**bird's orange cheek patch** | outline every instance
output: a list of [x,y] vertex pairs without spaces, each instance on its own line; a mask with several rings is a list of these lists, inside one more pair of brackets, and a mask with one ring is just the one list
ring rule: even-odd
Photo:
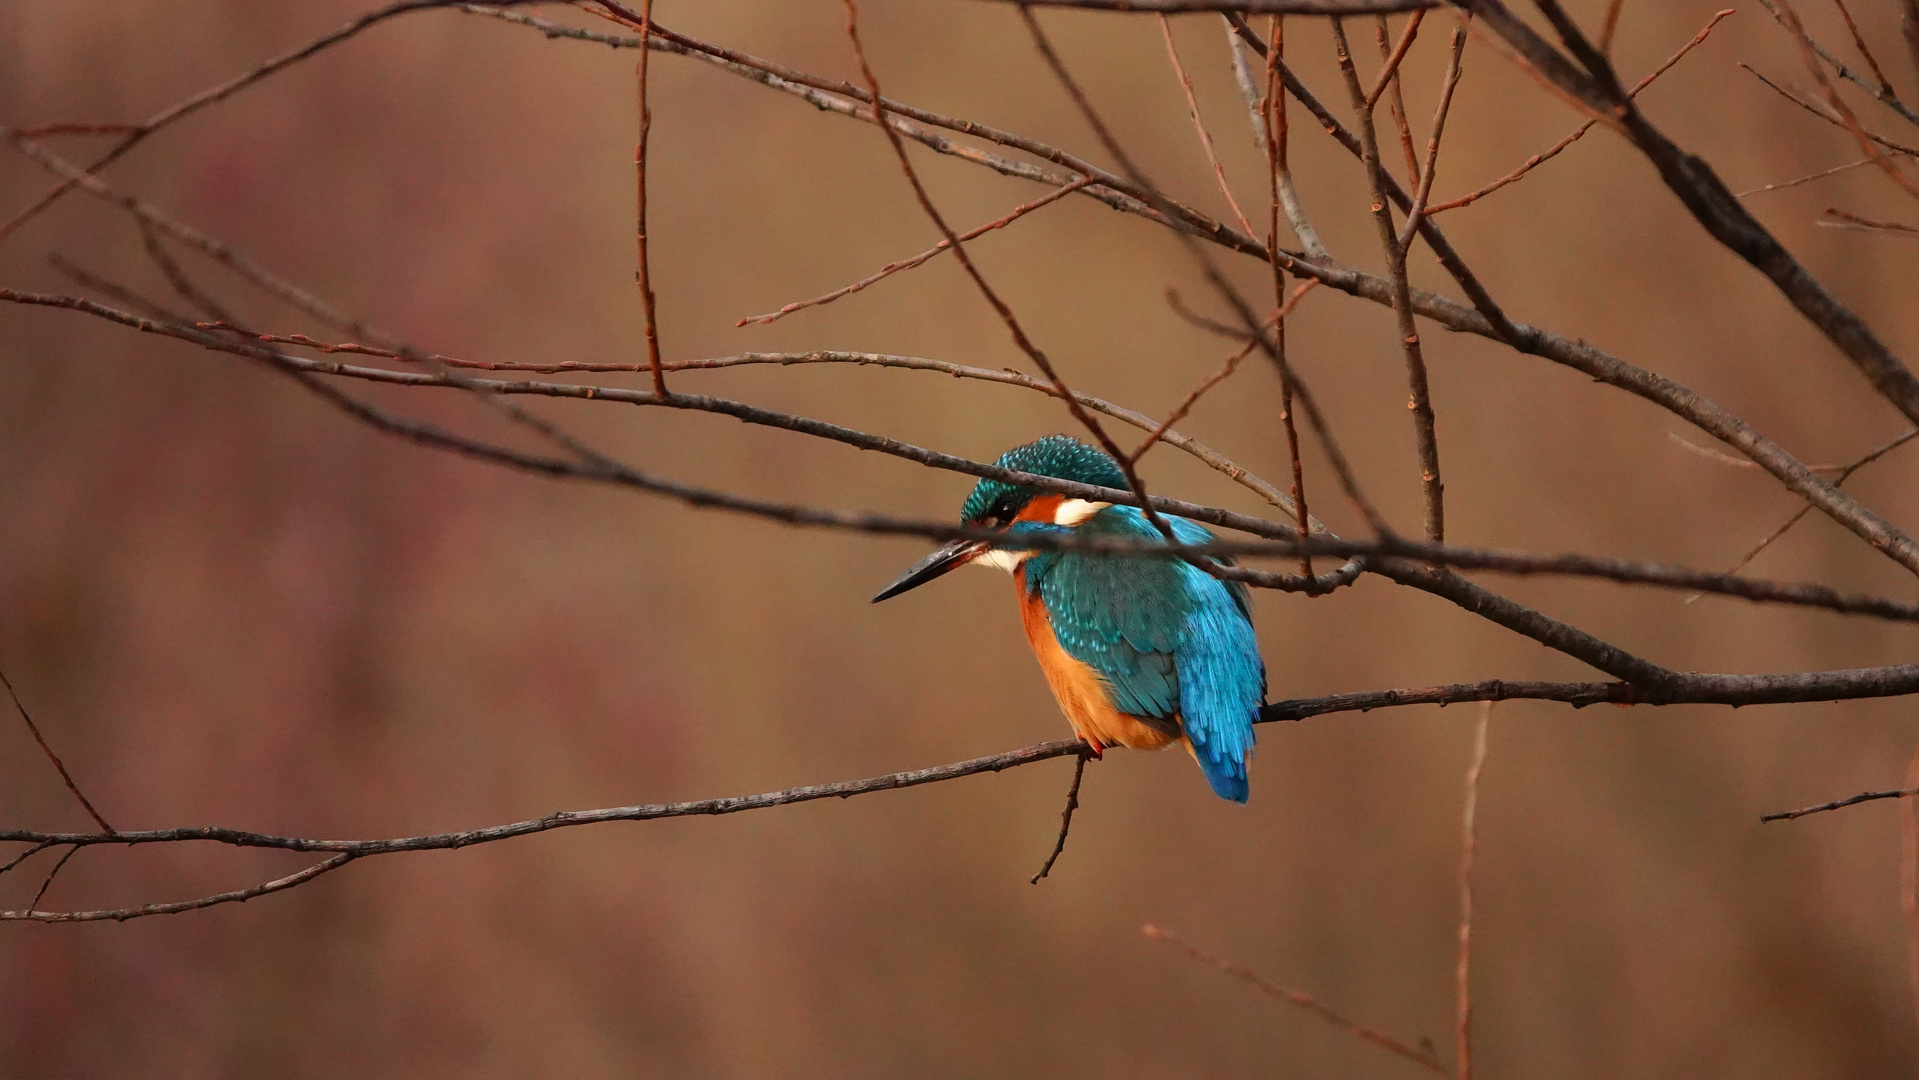
[[1064,496],[1057,494],[1044,494],[1033,497],[1014,519],[1020,521],[1035,521],[1050,524],[1054,523],[1058,510],[1065,500]]

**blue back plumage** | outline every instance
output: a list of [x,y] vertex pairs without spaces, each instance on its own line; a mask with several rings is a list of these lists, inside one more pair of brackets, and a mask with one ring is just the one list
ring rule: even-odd
[[[1070,551],[1039,551],[1025,562],[1026,588],[1040,596],[1062,648],[1103,676],[1119,711],[1150,720],[1182,719],[1200,768],[1217,795],[1243,803],[1248,798],[1247,758],[1254,743],[1254,722],[1265,699],[1265,672],[1249,617],[1250,602],[1243,584],[1224,582],[1176,558],[1143,558]],[[1158,530],[1135,508],[1114,505],[1073,528],[1027,522],[1016,523],[1012,531],[1160,538]],[[1214,538],[1206,528],[1170,515],[1167,519],[1181,543],[1204,543]]]

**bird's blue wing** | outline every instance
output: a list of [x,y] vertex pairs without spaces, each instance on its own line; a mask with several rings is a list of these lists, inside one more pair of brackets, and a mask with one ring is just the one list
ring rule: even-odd
[[[1131,559],[1069,551],[1040,552],[1027,561],[1026,585],[1040,596],[1060,645],[1071,656],[1091,666],[1108,684],[1116,708],[1175,733],[1180,699],[1175,656],[1184,615],[1184,592],[1173,564],[1164,560]],[[1074,530],[1053,526],[1039,526],[1047,531],[1126,534],[1132,530],[1102,528],[1090,522]]]
[[[1190,600],[1175,658],[1180,681],[1182,718],[1197,760],[1216,794],[1243,803],[1248,796],[1247,759],[1255,742],[1254,725],[1266,694],[1266,674],[1250,618],[1250,597],[1243,583],[1222,581],[1187,563],[1172,563],[1181,574]],[[1197,524],[1177,517],[1168,519],[1179,541],[1195,544],[1211,541],[1214,535]]]
[[[1039,594],[1063,649],[1105,678],[1119,710],[1152,722],[1180,717],[1203,773],[1217,794],[1243,803],[1247,796],[1246,759],[1253,744],[1253,722],[1265,697],[1265,673],[1249,619],[1245,590],[1175,559],[1145,559],[1064,551],[1036,553],[1027,562],[1027,585]],[[1159,536],[1136,509],[1114,506],[1075,529],[1081,535]],[[1213,538],[1207,530],[1184,519],[1169,518],[1180,541],[1200,544]],[[1037,531],[1056,526],[1022,526]]]

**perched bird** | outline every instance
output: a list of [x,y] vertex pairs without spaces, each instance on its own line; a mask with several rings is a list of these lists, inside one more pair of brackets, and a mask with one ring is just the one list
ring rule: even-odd
[[[1078,735],[1098,754],[1110,745],[1150,751],[1176,742],[1188,749],[1217,796],[1242,803],[1248,798],[1247,760],[1255,740],[1253,726],[1266,697],[1265,671],[1249,616],[1250,602],[1245,585],[1221,580],[1173,556],[1133,556],[1066,550],[1027,550],[975,540],[956,540],[937,549],[872,598],[877,604],[970,562],[1010,570],[1027,636],[1055,697]],[[960,511],[963,525],[1004,531],[1009,540],[1044,534],[1164,539],[1158,529],[1135,507],[1074,499],[989,479],[979,481]],[[1056,434],[1010,450],[995,462],[1001,468],[1124,490],[1125,476],[1111,457],[1078,439]],[[1206,528],[1182,518],[1162,514],[1181,543],[1206,543],[1214,538]]]

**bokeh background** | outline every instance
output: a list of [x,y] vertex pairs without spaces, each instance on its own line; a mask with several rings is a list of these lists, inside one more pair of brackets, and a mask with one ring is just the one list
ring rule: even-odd
[[[1343,715],[1263,729],[1249,808],[1215,801],[1183,756],[1116,753],[1088,770],[1083,811],[1052,879],[1027,884],[1053,840],[1070,765],[1062,761],[903,792],[726,817],[580,829],[462,851],[372,860],[280,896],[171,918],[0,929],[0,1076],[1411,1076],[1414,1068],[1141,937],[1149,921],[1449,1057],[1459,811],[1474,708]],[[247,363],[54,311],[0,309],[0,664],[107,818],[124,828],[212,822],[298,835],[400,836],[588,807],[744,793],[931,765],[1065,734],[1022,638],[1004,579],[965,573],[877,608],[866,597],[921,552],[916,541],[807,530],[504,471],[385,438]],[[1916,734],[1909,701],[1731,709],[1498,706],[1482,788],[1475,991],[1482,1076],[1911,1076],[1919,1055],[1898,897],[1895,803],[1761,827],[1758,814],[1899,783]],[[442,353],[494,360],[631,360],[644,355],[633,277],[634,56],[449,11],[401,17],[151,139],[109,175],[344,307]],[[667,357],[838,347],[1023,368],[1002,327],[948,259],[766,328],[734,321],[842,285],[936,240],[878,133],[693,61],[655,57],[654,262]],[[1442,222],[1510,311],[1696,387],[1814,463],[1853,459],[1906,426],[1755,272],[1705,238],[1641,159],[1603,129],[1522,182]],[[1686,451],[1679,421],[1564,369],[1435,330],[1427,333],[1454,540],[1726,566],[1796,506],[1768,477]],[[1230,350],[1170,313],[1165,288],[1207,305],[1187,259],[1163,229],[1069,199],[971,247],[1075,387],[1163,415]],[[0,3],[0,121],[132,120],[343,22],[365,3]],[[1580,666],[1424,595],[1372,579],[1326,599],[1260,594],[1256,614],[1276,698],[1485,678],[1589,677]],[[768,498],[947,517],[967,479],[711,416],[544,400],[529,405],[643,469]],[[1910,628],[1582,582],[1488,579],[1497,587],[1676,669],[1765,672],[1912,661]],[[1707,43],[1641,98],[1656,121],[1743,191],[1856,158],[1850,138],[1778,99],[1735,65],[1808,82],[1791,39],[1744,0]],[[1101,156],[1005,4],[871,0],[863,25],[888,93]],[[817,367],[681,374],[673,382],[984,458],[1072,422],[1050,398],[922,373]],[[1290,325],[1294,347],[1376,500],[1408,530],[1418,522],[1417,468],[1389,312],[1321,290]],[[1223,214],[1152,18],[1045,12],[1042,17],[1125,141],[1169,190]],[[1910,218],[1885,178],[1861,169],[1750,200],[1769,225],[1907,358],[1919,356],[1911,242],[1813,226],[1823,207]],[[1479,42],[1470,46],[1436,195],[1461,194],[1549,145],[1580,119]],[[41,906],[100,907],[197,896],[291,871],[294,855],[180,848],[83,853]],[[827,75],[857,78],[837,2],[660,0],[668,26]],[[0,247],[0,282],[64,290],[48,252],[164,296],[128,221],[77,195]],[[1250,213],[1264,214],[1264,182],[1212,15],[1175,21],[1225,165]],[[1274,375],[1253,361],[1182,425],[1252,469],[1285,474]],[[1357,164],[1305,122],[1293,149],[1307,204],[1337,256],[1379,266]],[[1816,514],[1758,561],[1754,572],[1909,595],[1898,569]],[[87,825],[19,722],[0,715],[0,822],[46,828]],[[920,151],[922,173],[956,225],[987,221],[1039,189]],[[1696,32],[1719,3],[1627,3],[1616,56],[1635,78]],[[1256,512],[1246,493],[1163,448],[1146,460],[1156,490]],[[1908,450],[1851,482],[1866,502],[1909,528],[1919,522]],[[413,414],[514,440],[487,411],[450,393],[358,391]],[[1290,52],[1329,102],[1343,101],[1324,24],[1296,20]],[[1409,107],[1424,138],[1450,17],[1407,62]],[[1853,3],[1897,85],[1914,88],[1891,2]],[[258,325],[312,328],[192,258],[186,264]],[[27,161],[0,159],[0,204],[9,214],[49,184]],[[1314,455],[1315,507],[1341,529],[1355,523]],[[0,907],[24,906],[46,864],[0,878]],[[1846,39],[1822,4],[1806,16],[1835,48]],[[1255,296],[1260,267],[1222,255]]]

